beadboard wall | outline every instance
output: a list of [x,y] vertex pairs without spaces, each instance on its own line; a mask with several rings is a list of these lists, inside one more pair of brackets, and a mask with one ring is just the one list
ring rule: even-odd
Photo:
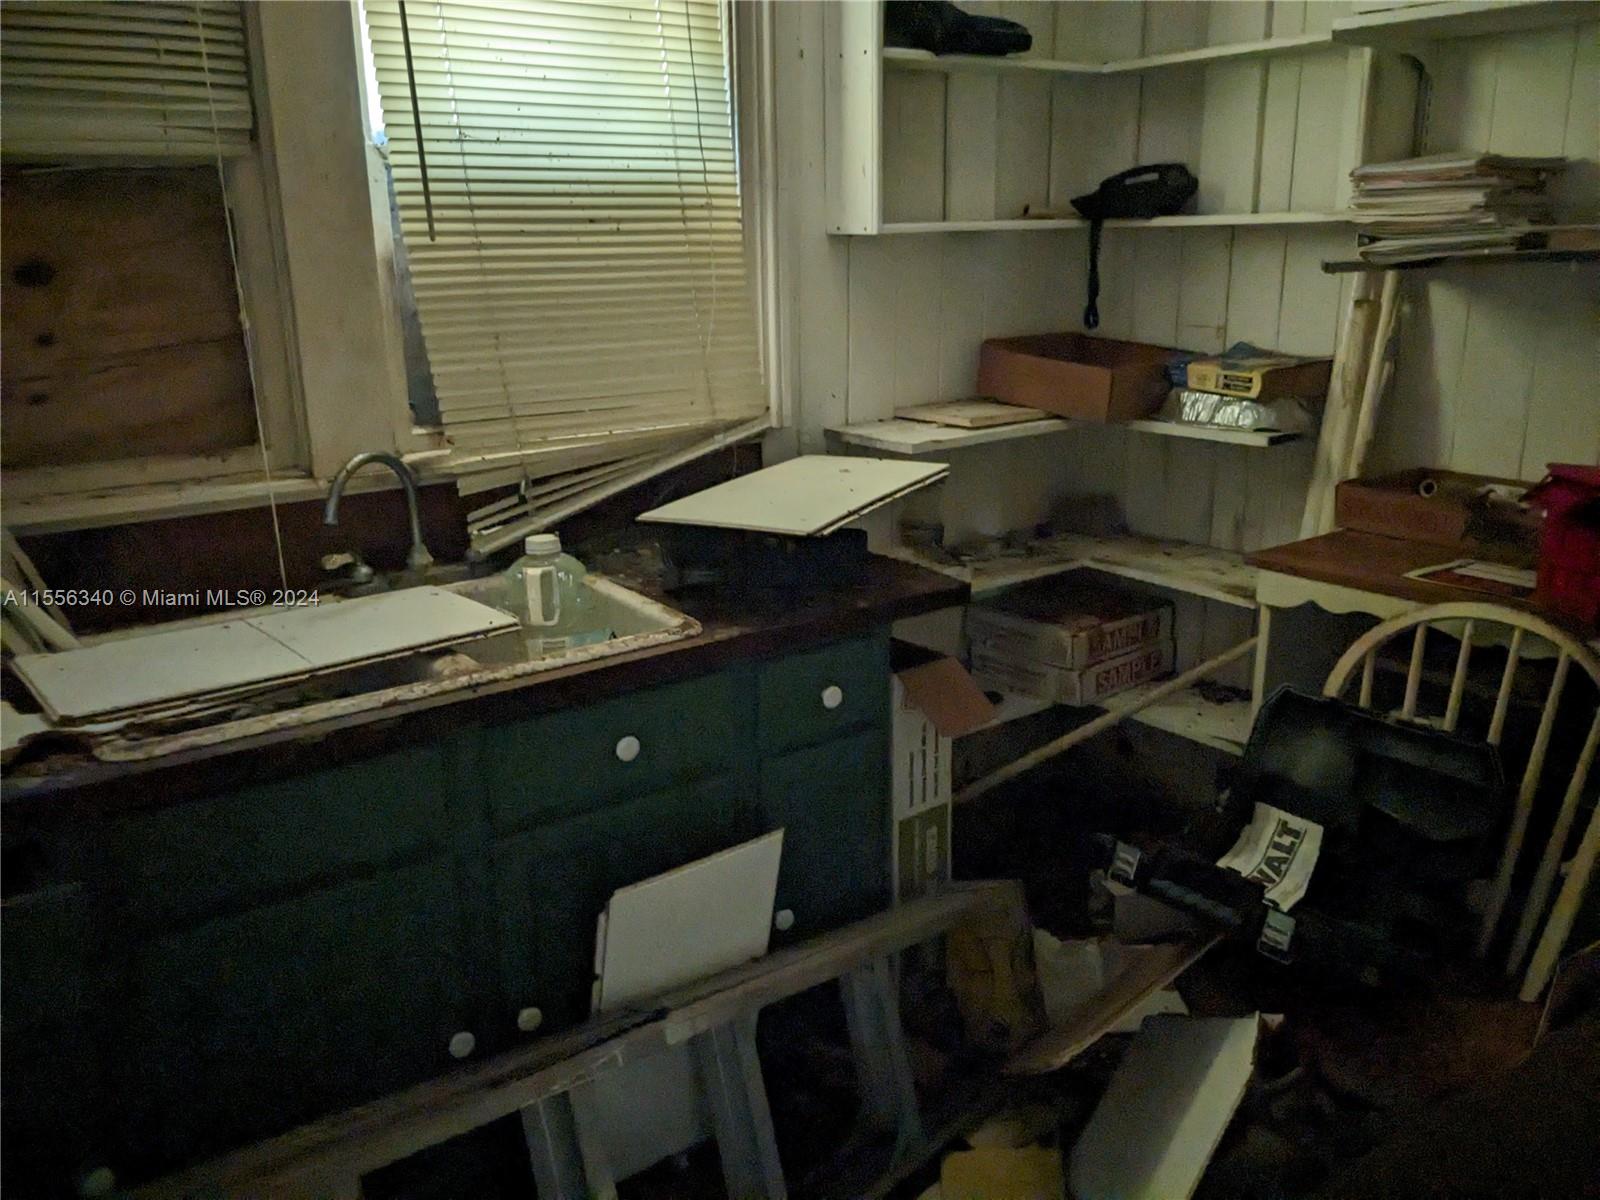
[[[823,4],[776,5],[779,208],[795,310],[793,422],[801,451],[823,451],[826,428],[891,416],[896,407],[969,395],[983,337],[1082,328],[1087,239],[1084,229],[843,237],[824,234]],[[1424,464],[1537,478],[1546,461],[1600,459],[1600,268],[1591,265],[1463,268],[1406,278],[1400,366],[1380,422],[1374,469]],[[1026,177],[1008,199],[1057,207],[1105,175],[1137,162],[1183,157],[1202,178],[1232,142],[1215,131],[1220,120],[1260,133],[1260,153],[1242,169],[1255,188],[1203,210],[1329,210],[1344,202],[1336,176],[1349,51],[1337,48],[1300,55],[1091,79],[989,80],[1001,90],[992,154],[1013,160]],[[948,541],[976,533],[997,534],[1042,519],[1062,498],[1090,492],[1117,495],[1132,530],[1246,551],[1297,538],[1313,447],[1308,441],[1259,450],[1081,427],[1061,434],[951,452],[952,476],[935,498],[906,508],[945,523]],[[1350,277],[1324,275],[1320,261],[1352,253],[1350,227],[1306,224],[1105,231],[1100,334],[1210,351],[1242,339],[1296,353],[1331,354]],[[1423,149],[1481,146],[1509,153],[1562,154],[1582,160],[1562,186],[1565,198],[1600,207],[1599,27],[1591,24],[1444,43],[1437,56]],[[1340,2],[1224,3],[1208,23],[1200,3],[966,4],[1028,23],[1056,58],[1133,54],[1321,30],[1350,7]],[[965,136],[936,91],[958,77],[914,72],[885,79],[885,220],[950,219],[959,195],[949,163]],[[1248,633],[1249,613],[1186,598],[1180,661],[1215,652]],[[1412,137],[1411,111],[1378,113],[1389,143]],[[1087,26],[1100,42],[1077,54],[1064,43]],[[939,128],[912,154],[918,120]],[[1087,109],[1064,90],[1098,88]],[[925,207],[942,178],[943,213]],[[886,515],[873,536],[894,537]]]

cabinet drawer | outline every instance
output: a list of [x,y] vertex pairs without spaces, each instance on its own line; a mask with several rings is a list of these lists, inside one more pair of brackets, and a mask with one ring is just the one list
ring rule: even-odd
[[104,832],[104,861],[121,915],[141,925],[163,928],[245,904],[279,901],[307,888],[365,873],[386,864],[439,852],[447,842],[449,825],[447,776],[455,763],[456,742],[440,741],[321,771],[271,782],[229,794],[114,819]]
[[889,697],[888,638],[879,633],[764,664],[758,672],[759,745],[764,752],[780,751],[817,742],[861,725],[886,721]]
[[593,705],[552,713],[524,722],[483,730],[483,776],[494,826],[503,832],[535,821],[591,810],[622,794],[635,794],[726,772],[750,744],[749,674],[735,669]]

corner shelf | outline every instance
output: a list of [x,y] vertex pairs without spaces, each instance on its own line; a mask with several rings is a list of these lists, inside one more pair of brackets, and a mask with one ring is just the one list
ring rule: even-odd
[[1600,261],[1600,249],[1554,250],[1539,249],[1445,254],[1393,262],[1370,262],[1358,259],[1325,261],[1321,269],[1328,274],[1426,269],[1470,265],[1499,265],[1523,263],[1563,263]]
[[1255,595],[1256,568],[1247,565],[1239,553],[1194,544],[1130,535],[1112,537],[1066,534],[1033,544],[1026,555],[999,557],[973,563],[949,563],[910,546],[889,547],[877,552],[969,583],[974,597],[995,593],[1013,585],[1078,570],[1088,569],[1252,610],[1258,607]]
[[[1259,213],[1205,214],[1185,214],[1145,219],[1112,219],[1102,223],[1106,229],[1148,229],[1220,226],[1327,225],[1349,223],[1348,213],[1300,212],[1264,212]],[[1089,221],[1076,217],[1054,217],[1050,218],[1013,218],[920,222],[894,222],[881,224],[877,235],[895,235],[976,232],[1037,231],[1088,227]]]
[[1132,73],[1169,67],[1309,51],[1332,46],[1333,38],[1323,33],[1201,47],[1133,58],[1096,63],[1007,56],[957,55],[939,56],[924,50],[884,46],[882,54],[886,68],[947,72],[1036,72],[1050,74],[1095,76]]
[[1332,23],[1332,41],[1339,44],[1404,50],[1425,42],[1536,29],[1555,25],[1576,24],[1593,18],[1595,7],[1591,0],[1449,0],[1440,3],[1418,4],[1338,19]]
[[[986,428],[957,428],[901,418],[895,418],[828,429],[828,433],[845,444],[884,453],[913,456],[1058,433],[1096,423],[1054,418]],[[1272,430],[1240,430],[1151,419],[1106,423],[1106,428],[1124,428],[1144,434],[1262,448],[1297,440],[1301,434]]]
[[[1251,728],[1251,704],[1247,696],[1223,701],[1207,698],[1198,688],[1189,688],[1131,714],[1126,719],[1236,756],[1241,755]],[[1048,702],[1002,692],[995,717],[974,734],[1032,716],[1056,706]],[[1078,710],[1084,712],[1111,711],[1135,701],[1164,682],[1157,680],[1108,697],[1105,704]]]

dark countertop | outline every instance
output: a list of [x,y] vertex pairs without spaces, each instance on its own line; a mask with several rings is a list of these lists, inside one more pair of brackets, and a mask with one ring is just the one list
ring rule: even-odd
[[10,768],[0,788],[9,821],[44,803],[59,818],[61,805],[95,811],[156,806],[365,758],[405,745],[442,738],[457,730],[580,705],[713,671],[732,662],[787,655],[894,621],[967,602],[968,585],[928,570],[872,555],[848,576],[811,595],[787,596],[740,594],[729,588],[665,597],[666,602],[699,621],[703,631],[697,636],[612,657],[430,698],[136,762],[103,763],[81,752]]

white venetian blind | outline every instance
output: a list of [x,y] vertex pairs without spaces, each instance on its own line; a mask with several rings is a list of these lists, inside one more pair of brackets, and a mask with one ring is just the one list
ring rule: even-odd
[[459,467],[502,468],[513,461],[524,480],[574,471],[574,484],[629,471],[768,410],[744,244],[723,3],[709,0],[370,0],[366,4],[395,186],[420,319],[446,432]]
[[254,124],[240,4],[207,0],[189,3],[7,0],[0,7],[0,117],[3,121],[3,149],[8,155],[53,158],[116,156],[197,158],[248,153]]

